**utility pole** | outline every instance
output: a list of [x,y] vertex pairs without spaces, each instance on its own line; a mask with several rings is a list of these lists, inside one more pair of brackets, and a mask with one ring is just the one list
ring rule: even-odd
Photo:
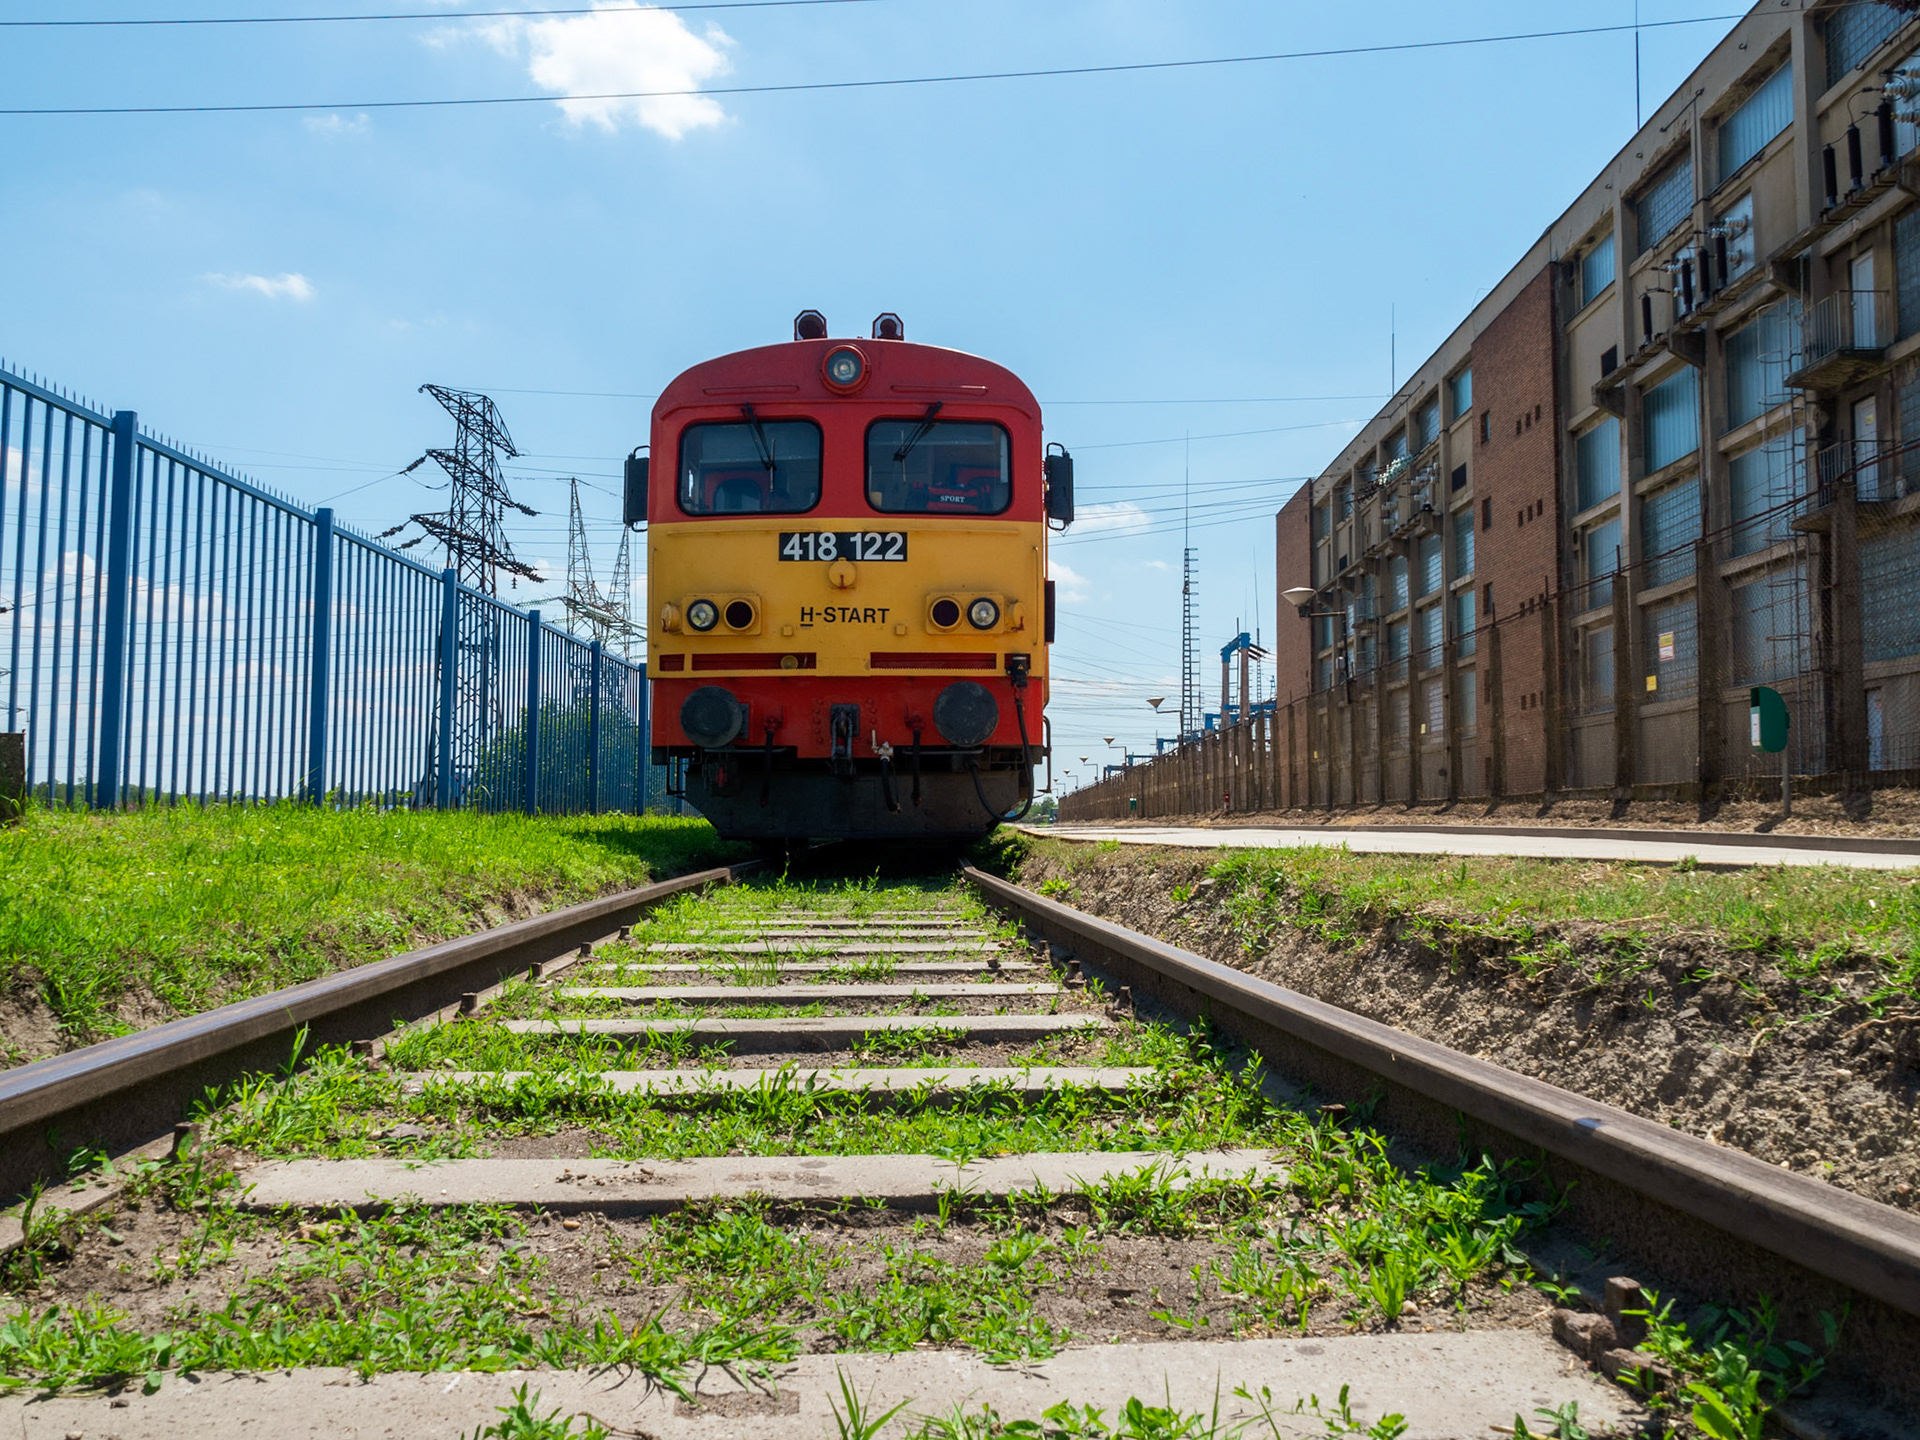
[[602,597],[605,608],[619,622],[615,639],[623,659],[631,660],[635,628],[632,621],[632,576],[630,546],[631,531],[623,526],[618,550],[609,585]]
[[[445,513],[418,513],[378,538],[387,539],[414,525],[422,532],[397,547],[404,550],[431,539],[441,543],[459,586],[489,599],[497,597],[499,573],[506,572],[511,586],[520,578],[539,581],[539,573],[516,558],[504,532],[504,514],[510,508],[530,517],[539,513],[509,495],[501,461],[519,454],[490,396],[429,384],[419,390],[433,396],[456,421],[456,441],[450,449],[430,449],[401,473],[410,473],[431,458],[449,478],[449,500]],[[441,649],[452,660],[457,686],[441,691],[453,695],[452,725],[440,731],[450,737],[452,803],[458,805],[497,728],[505,728],[505,694],[500,678],[502,642],[498,607],[461,598],[456,608],[454,645]]]
[[1200,704],[1194,634],[1194,564],[1196,553],[1190,543],[1190,434],[1186,443],[1186,460],[1183,483],[1182,653],[1181,670],[1181,741],[1200,730]]

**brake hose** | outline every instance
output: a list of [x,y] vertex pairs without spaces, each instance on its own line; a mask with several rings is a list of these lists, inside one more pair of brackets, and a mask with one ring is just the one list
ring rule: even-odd
[[891,775],[891,758],[881,757],[879,777],[884,801],[889,813],[899,813],[900,807],[893,790]]
[[922,729],[916,726],[912,731],[913,739],[912,757],[913,765],[913,782],[911,798],[915,808],[922,804],[921,769],[922,753],[921,749]]
[[[1006,815],[1001,815],[988,800],[984,792],[977,764],[969,758],[968,766],[978,798],[985,809],[1000,823],[1013,823],[1025,818],[1032,808],[1035,798],[1033,791],[1030,765],[1023,765],[1022,773],[1024,777],[1021,787],[1025,797],[1024,802],[1017,811]],[[1024,677],[1015,677],[1013,684],[1013,697],[1018,727],[1022,743],[1022,758],[1025,762],[1030,747],[1024,716],[1022,693],[1025,687]]]

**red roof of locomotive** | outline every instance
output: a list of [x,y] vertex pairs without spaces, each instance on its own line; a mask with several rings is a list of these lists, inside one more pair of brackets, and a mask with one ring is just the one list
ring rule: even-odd
[[[803,401],[814,399],[895,405],[936,400],[1012,406],[1037,417],[1039,406],[1030,389],[1013,372],[994,362],[961,351],[903,341],[859,339],[828,339],[785,342],[732,353],[694,365],[669,383],[652,409],[656,422],[685,407],[738,403],[758,395],[768,400]],[[853,393],[836,392],[826,384],[821,368],[828,353],[845,345],[857,348],[867,364],[867,380]]]

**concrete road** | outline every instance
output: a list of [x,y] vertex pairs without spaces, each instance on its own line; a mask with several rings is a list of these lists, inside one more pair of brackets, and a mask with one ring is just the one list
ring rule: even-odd
[[1075,841],[1115,841],[1130,845],[1199,848],[1255,848],[1342,847],[1361,853],[1474,856],[1517,856],[1568,859],[1674,863],[1690,857],[1709,867],[1740,867],[1775,864],[1894,870],[1920,868],[1920,842],[1805,836],[1774,837],[1724,832],[1666,832],[1537,827],[1257,827],[1241,828],[1130,824],[1018,826],[1031,835]]

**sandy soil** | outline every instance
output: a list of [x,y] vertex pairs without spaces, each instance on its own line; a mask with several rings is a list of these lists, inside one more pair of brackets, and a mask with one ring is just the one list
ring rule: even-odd
[[[1349,948],[1339,948],[1283,926],[1273,941],[1248,950],[1226,915],[1227,888],[1208,880],[1209,853],[1132,847],[1117,853],[1043,846],[1030,854],[1017,878],[1030,887],[1059,876],[1071,882],[1070,904],[1226,964],[1427,1038],[1902,1208],[1920,1209],[1920,1126],[1920,1021],[1875,1022],[1862,1006],[1843,1004],[1818,1014],[1800,1013],[1793,989],[1761,960],[1687,936],[1666,941],[1651,968],[1623,980],[1602,981],[1582,962],[1543,968],[1530,980],[1494,940],[1447,955],[1391,930]],[[1598,954],[1592,927],[1557,926],[1581,962]],[[1194,892],[1184,905],[1171,896],[1183,884]]]
[[[1861,819],[1851,816],[1839,796],[1796,796],[1793,817],[1782,821],[1777,800],[1730,800],[1706,810],[1694,802],[1636,801],[1621,805],[1602,799],[1563,799],[1544,807],[1536,801],[1501,803],[1467,799],[1450,805],[1424,804],[1410,807],[1396,804],[1327,810],[1322,808],[1154,818],[1136,823],[1242,827],[1251,825],[1320,826],[1435,824],[1692,830],[1763,834],[1920,838],[1920,790],[1888,789],[1871,792],[1869,808]],[[1101,820],[1098,824],[1123,824],[1136,822]]]
[[[1054,1272],[1052,1280],[1035,1271],[1034,1314],[1070,1331],[1077,1343],[1180,1339],[1225,1340],[1270,1332],[1256,1322],[1235,1332],[1235,1312],[1249,1312],[1249,1303],[1224,1297],[1210,1277],[1196,1303],[1194,1271],[1231,1255],[1234,1244],[1215,1239],[1119,1234],[1102,1237],[1090,1252],[1074,1255],[1043,1249],[1033,1263]],[[133,1324],[153,1330],[184,1314],[216,1309],[248,1279],[270,1274],[282,1253],[306,1251],[308,1227],[273,1220],[244,1225],[230,1253],[190,1277],[160,1278],[154,1262],[179,1256],[200,1227],[203,1218],[151,1203],[121,1207],[100,1227],[85,1230],[69,1259],[25,1296],[37,1307],[92,1298],[125,1314]],[[651,1245],[649,1222],[587,1215],[571,1230],[553,1217],[535,1216],[514,1249],[547,1262],[527,1283],[528,1319],[563,1318],[570,1304],[583,1315],[616,1314],[630,1327],[662,1309],[672,1325],[686,1296],[680,1285],[655,1282],[633,1263]],[[919,1230],[898,1213],[778,1207],[767,1219],[810,1243],[838,1253],[830,1284],[834,1293],[873,1292],[887,1277],[889,1252],[919,1252],[936,1266],[977,1267],[1006,1228],[957,1220],[941,1231]],[[1426,1296],[1393,1327],[1400,1330],[1546,1328],[1549,1309],[1531,1289],[1475,1282],[1457,1307],[1448,1297]],[[1335,1282],[1311,1310],[1308,1326],[1287,1325],[1287,1334],[1342,1335],[1383,1329],[1377,1314],[1356,1326],[1349,1318],[1357,1303]],[[291,1287],[299,1303],[325,1309],[337,1299],[351,1309],[360,1301],[351,1285],[309,1276]],[[803,1349],[819,1352],[847,1348],[809,1312],[765,1317],[799,1324]],[[1084,1204],[1065,1200],[1032,1227],[1057,1244],[1066,1226],[1085,1222]],[[495,1267],[504,1246],[481,1245],[475,1273]],[[1153,1311],[1171,1313],[1187,1325],[1155,1317]]]

